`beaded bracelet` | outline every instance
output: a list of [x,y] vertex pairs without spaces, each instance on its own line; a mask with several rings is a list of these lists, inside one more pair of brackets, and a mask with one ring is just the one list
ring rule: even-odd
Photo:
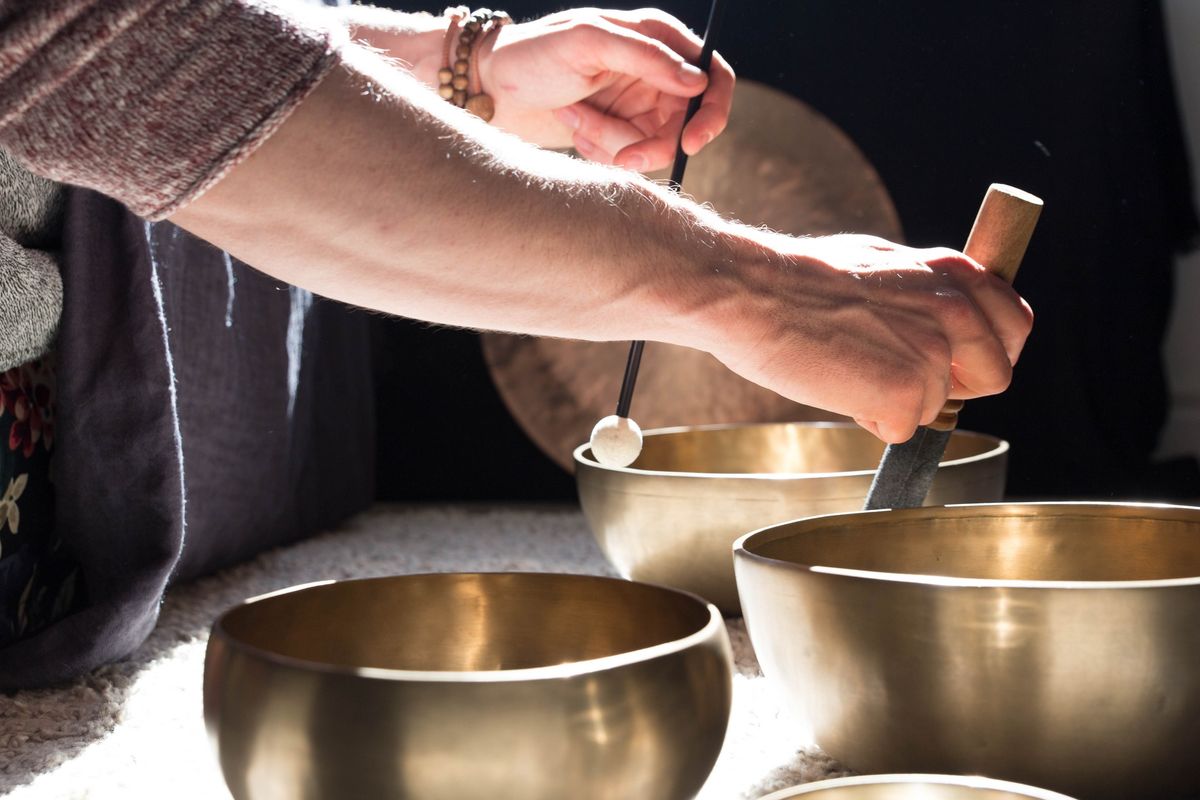
[[[478,67],[478,54],[490,37],[511,20],[507,13],[483,8],[471,12],[465,7],[459,6],[446,9],[449,24],[443,47],[443,66],[438,73],[439,84],[438,92],[441,97],[487,121],[494,115],[494,103],[491,97],[483,92]],[[450,60],[453,48],[454,61]]]

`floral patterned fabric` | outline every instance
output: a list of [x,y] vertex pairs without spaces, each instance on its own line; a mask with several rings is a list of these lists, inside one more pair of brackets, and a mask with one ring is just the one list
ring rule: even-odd
[[55,375],[52,358],[42,358],[0,373],[0,486],[4,487],[0,499],[0,646],[36,632],[72,611],[79,596],[79,570],[62,557],[54,532],[51,456],[54,443]]

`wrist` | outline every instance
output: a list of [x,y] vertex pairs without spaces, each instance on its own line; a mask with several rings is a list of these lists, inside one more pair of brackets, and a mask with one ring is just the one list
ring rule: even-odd
[[654,263],[647,268],[654,277],[646,292],[648,331],[643,337],[713,353],[717,351],[746,317],[745,310],[758,290],[754,277],[769,259],[756,231],[728,222],[712,211],[682,199],[660,186],[654,184],[649,190],[657,206],[652,230],[647,238],[654,243]]
[[350,5],[329,10],[347,27],[350,38],[398,62],[423,84],[434,89],[438,84],[437,72],[441,66],[443,43],[450,21],[446,15],[435,16],[428,13],[408,13],[370,6]]
[[510,24],[501,27],[492,35],[484,37],[480,42],[477,58],[478,75],[482,92],[496,100],[501,95],[501,87],[497,85],[493,79],[492,65],[498,41],[503,37],[511,36],[517,25]]
[[[490,58],[494,41],[501,31],[512,20],[506,12],[481,9],[469,13],[462,7],[463,18],[460,29],[456,31],[453,21],[446,41],[446,66],[439,73],[439,94],[457,106],[464,108],[486,122],[491,121],[495,113],[495,104],[492,96],[483,85],[481,58],[485,50]],[[454,44],[455,59],[451,68],[449,64],[449,53]]]

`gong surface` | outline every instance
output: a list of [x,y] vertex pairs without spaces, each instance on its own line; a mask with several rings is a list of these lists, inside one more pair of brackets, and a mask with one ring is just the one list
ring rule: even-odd
[[[709,205],[726,217],[796,235],[822,235],[843,232],[868,233],[899,241],[902,232],[896,210],[878,174],[852,141],[830,121],[795,97],[752,81],[739,80],[727,131],[688,163],[683,192]],[[628,349],[628,342],[585,342],[490,333],[483,335],[483,354],[501,397],[520,426],[543,451],[565,469],[572,469],[572,448],[586,440],[596,420],[614,412]],[[838,416],[793,402],[736,375],[707,353],[651,341],[644,352],[631,414],[643,428],[711,423],[828,420]]]

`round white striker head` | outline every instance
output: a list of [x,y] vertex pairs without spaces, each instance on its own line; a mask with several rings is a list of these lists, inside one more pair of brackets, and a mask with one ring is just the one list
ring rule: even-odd
[[615,467],[624,467],[633,463],[641,452],[642,446],[642,432],[636,422],[631,419],[614,415],[610,415],[600,420],[593,429],[590,440],[591,450],[597,461],[606,466]]

